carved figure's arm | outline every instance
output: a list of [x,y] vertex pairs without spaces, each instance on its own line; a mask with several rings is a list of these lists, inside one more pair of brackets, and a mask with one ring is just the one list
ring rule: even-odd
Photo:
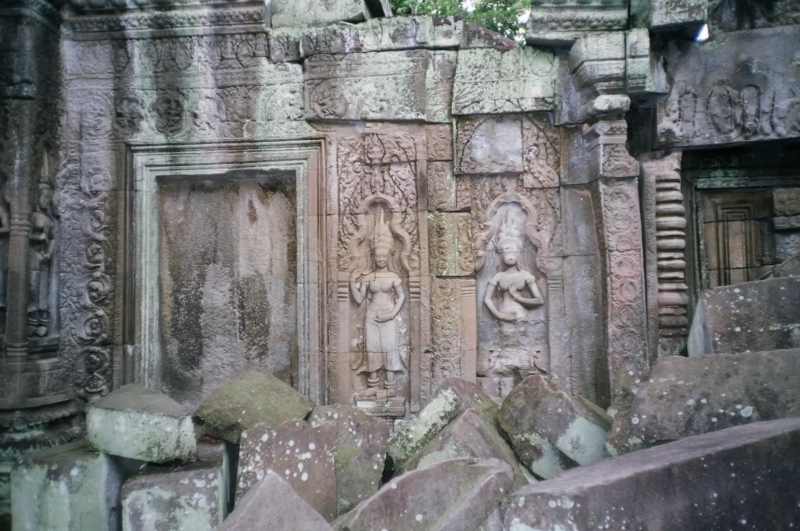
[[0,193],[0,234],[10,232],[10,225],[9,214],[8,210],[2,203],[3,199]]
[[524,306],[540,306],[544,304],[543,298],[532,274],[530,277],[526,279],[526,284],[534,298],[527,298],[522,296],[514,289],[510,290],[510,293],[513,299]]
[[356,280],[360,275],[358,271],[354,271],[351,277],[350,288],[351,294],[357,305],[361,305],[366,297],[367,287],[368,282],[360,282]]
[[507,322],[516,322],[517,320],[516,316],[498,310],[495,305],[493,299],[497,283],[496,277],[488,282],[484,300],[485,304],[493,315],[499,320]]

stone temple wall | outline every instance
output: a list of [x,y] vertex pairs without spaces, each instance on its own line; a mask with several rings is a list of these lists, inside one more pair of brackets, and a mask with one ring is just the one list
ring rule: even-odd
[[[319,403],[352,403],[374,415],[396,419],[420,410],[443,379],[452,375],[475,381],[498,400],[528,374],[542,373],[604,407],[616,402],[658,356],[684,353],[692,304],[701,288],[742,280],[800,249],[797,161],[777,160],[773,167],[732,163],[727,150],[684,171],[682,158],[703,161],[702,150],[758,142],[778,153],[800,133],[797,13],[787,1],[764,13],[698,0],[635,2],[534,2],[525,47],[455,18],[393,17],[384,1],[245,1],[13,0],[0,6],[0,349],[0,499],[4,496],[3,472],[21,453],[78,438],[82,405],[129,381],[161,389],[191,408],[226,380],[251,367],[266,368]],[[697,30],[709,20],[714,34],[708,43],[693,42]],[[739,199],[714,199],[721,189],[739,191]],[[769,255],[761,241],[776,241],[781,253]],[[762,195],[740,198],[755,185]]]

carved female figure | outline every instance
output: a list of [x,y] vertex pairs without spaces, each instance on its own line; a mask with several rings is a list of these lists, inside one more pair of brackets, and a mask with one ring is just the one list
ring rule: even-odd
[[8,241],[7,236],[10,231],[10,214],[6,194],[6,177],[0,170],[0,333],[2,333],[5,325],[5,312],[7,304],[7,278],[8,256]]
[[[500,229],[500,237],[498,241],[498,247],[505,269],[492,277],[488,284],[483,302],[498,320],[510,323],[514,323],[524,320],[527,316],[527,307],[541,306],[544,302],[533,274],[520,268],[519,263],[523,245],[519,230],[516,226],[513,219],[507,217]],[[498,309],[494,299],[497,291],[503,296]],[[533,297],[525,297],[521,293],[527,287]]]
[[29,276],[28,323],[29,336],[47,336],[50,319],[49,302],[50,264],[54,253],[55,241],[53,232],[52,197],[52,187],[45,181],[40,181],[38,198],[31,216],[31,227],[29,236],[30,244],[29,248],[30,258],[29,262],[31,270]]
[[370,242],[373,264],[370,271],[356,270],[350,276],[350,291],[355,302],[360,306],[366,299],[367,305],[365,328],[365,344],[364,355],[356,367],[356,374],[367,373],[367,388],[359,394],[360,398],[375,398],[381,386],[382,375],[387,397],[395,397],[397,390],[396,373],[404,371],[397,317],[405,302],[406,297],[401,276],[391,266],[394,251],[394,239],[389,225],[384,222],[384,214],[382,209],[380,218],[376,225]]

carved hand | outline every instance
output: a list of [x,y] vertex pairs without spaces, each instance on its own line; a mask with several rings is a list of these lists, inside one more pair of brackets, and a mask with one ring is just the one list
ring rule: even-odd
[[499,319],[505,322],[514,323],[520,322],[521,318],[514,314],[497,311],[494,315]]
[[380,323],[387,322],[393,319],[396,316],[391,312],[380,312],[376,314],[375,320]]

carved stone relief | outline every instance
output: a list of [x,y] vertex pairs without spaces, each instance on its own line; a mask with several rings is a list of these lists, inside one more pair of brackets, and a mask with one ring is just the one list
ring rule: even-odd
[[554,78],[555,60],[554,54],[532,47],[503,51],[486,48],[460,50],[458,57],[458,65],[456,69],[453,100],[453,114],[458,115],[507,113],[553,110],[555,106]]
[[332,348],[337,355],[332,359],[334,378],[332,391],[340,403],[352,403],[374,415],[395,417],[404,415],[408,407],[413,410],[419,406],[421,356],[425,339],[420,328],[429,326],[421,319],[421,297],[422,272],[428,268],[421,260],[428,258],[421,248],[421,237],[427,226],[424,216],[419,216],[419,198],[417,190],[418,148],[413,136],[406,133],[387,133],[376,131],[357,136],[344,136],[337,143],[338,206],[338,282],[336,315],[332,317]]
[[[685,50],[667,53],[668,77],[673,80],[668,96],[660,101],[658,107],[658,142],[660,146],[686,146],[796,137],[800,135],[800,93],[797,88],[800,78],[795,67],[781,55],[783,48],[790,47],[800,39],[800,30],[796,27],[764,29],[745,34],[737,33],[720,35],[719,45],[722,55],[696,44],[687,45]],[[714,54],[715,68],[710,70],[706,67],[710,52]],[[753,45],[754,39],[768,39],[770,46]],[[765,65],[765,70],[753,65]]]
[[534,44],[556,45],[563,46],[567,45],[583,34],[595,32],[609,32],[626,28],[628,17],[628,0],[614,0],[600,3],[596,2],[585,2],[578,0],[565,1],[551,0],[534,0],[532,10],[527,25],[527,41]]
[[563,304],[563,285],[549,282],[548,275],[558,276],[560,269],[560,208],[557,190],[531,190],[524,188],[521,177],[484,178],[473,180],[473,209],[476,226],[475,235],[477,282],[478,330],[477,374],[482,387],[492,396],[499,398],[506,396],[513,386],[529,374],[550,372],[550,326],[548,311],[552,299],[558,304]]
[[434,53],[424,50],[338,55],[315,55],[306,62],[305,88],[306,100],[306,115],[309,119],[338,120],[414,120],[447,121],[449,117],[448,85],[452,76],[454,56],[450,53]]
[[438,389],[444,379],[453,376],[474,381],[476,376],[476,359],[477,327],[475,297],[475,280],[471,279],[434,278],[431,287],[431,323],[432,335],[431,342],[433,351],[431,356],[430,383],[423,392],[427,391],[426,398]]
[[38,181],[36,194],[31,216],[31,227],[29,235],[28,282],[28,309],[27,313],[28,337],[46,337],[55,331],[56,304],[58,289],[58,271],[55,265],[56,227],[56,219],[58,215],[58,206],[50,173],[48,159],[50,155],[46,153],[42,167],[42,173]]
[[535,115],[506,115],[501,117],[472,117],[458,119],[456,131],[456,140],[457,174],[523,173],[525,188],[551,188],[559,186],[560,148],[559,134],[546,118]]

